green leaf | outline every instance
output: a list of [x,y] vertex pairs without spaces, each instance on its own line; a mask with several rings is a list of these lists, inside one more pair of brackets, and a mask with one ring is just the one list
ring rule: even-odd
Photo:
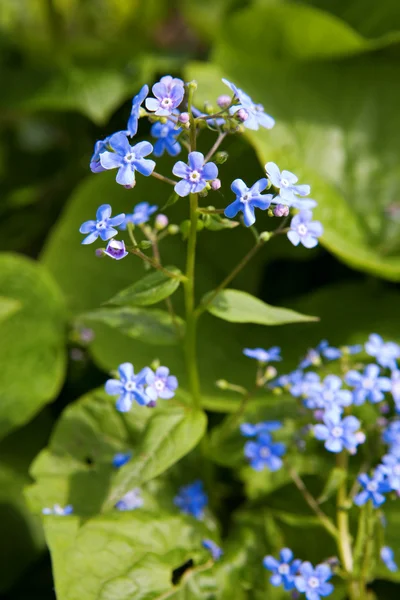
[[241,224],[237,221],[233,221],[232,219],[223,218],[218,214],[206,214],[203,220],[205,228],[211,231],[219,231],[225,229],[232,229]]
[[177,268],[172,266],[164,267],[176,276],[175,278],[170,277],[161,271],[156,271],[148,275],[111,298],[106,304],[121,306],[148,306],[159,302],[170,296],[176,291],[180,284],[180,279],[181,271]]
[[22,307],[20,301],[12,298],[0,297],[0,322],[10,317]]
[[28,421],[48,402],[56,396],[62,384],[65,367],[65,309],[59,289],[45,267],[24,257],[12,254],[1,254],[0,259],[0,294],[14,300],[20,307],[19,311],[0,323],[0,335],[2,342],[0,349],[0,362],[2,366],[0,373],[0,437]]
[[184,324],[183,320],[177,317],[173,320],[168,313],[159,309],[130,308],[125,306],[120,308],[106,308],[100,309],[81,315],[79,318],[86,322],[96,322],[103,323],[111,327],[119,330],[123,334],[135,339],[139,339],[143,342],[148,344],[163,345],[169,345],[178,343],[179,337],[176,330],[177,325],[182,333]]
[[[264,325],[280,325],[290,323],[294,323],[312,321],[318,321],[318,318],[301,314],[289,309],[275,307],[267,304],[255,297],[245,292],[238,290],[228,289],[220,292],[208,303],[207,310],[213,315],[226,321],[240,323],[252,323]],[[211,292],[203,298],[203,303],[207,303],[208,299],[215,294]]]
[[318,500],[319,504],[325,502],[333,496],[337,491],[341,484],[345,481],[347,477],[347,473],[345,469],[337,467],[334,467],[330,473],[323,490]]

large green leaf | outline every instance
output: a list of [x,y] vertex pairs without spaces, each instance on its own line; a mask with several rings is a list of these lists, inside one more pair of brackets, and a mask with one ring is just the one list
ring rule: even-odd
[[2,367],[0,373],[0,437],[31,419],[43,406],[57,395],[63,380],[65,365],[65,309],[59,289],[45,267],[24,257],[12,254],[1,254],[0,259],[0,294],[14,300],[20,304],[20,310],[0,324],[0,333],[2,341],[0,352],[0,360]]
[[180,270],[174,267],[167,266],[166,269],[177,277],[173,278],[160,271],[154,272],[144,277],[140,280],[117,294],[110,299],[106,304],[120,306],[148,306],[159,302],[167,298],[175,292],[180,284],[179,274],[181,275]]

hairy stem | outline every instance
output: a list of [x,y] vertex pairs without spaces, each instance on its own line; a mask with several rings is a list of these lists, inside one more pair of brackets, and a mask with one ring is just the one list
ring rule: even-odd
[[219,134],[216,141],[210,150],[205,157],[204,163],[208,162],[218,149],[221,144],[225,138],[227,134],[226,132]]
[[171,179],[165,176],[160,174],[157,172],[153,171],[151,174],[151,176],[157,179],[174,186],[176,185],[177,181]]

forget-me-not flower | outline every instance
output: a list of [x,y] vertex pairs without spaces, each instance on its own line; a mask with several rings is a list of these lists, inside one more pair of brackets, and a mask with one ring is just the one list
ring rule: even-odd
[[159,398],[164,399],[170,399],[175,396],[175,391],[178,386],[178,381],[176,377],[172,375],[167,367],[161,366],[157,368],[155,373],[149,369],[146,376],[146,382],[147,384],[146,393],[150,400],[154,401]]
[[120,395],[116,403],[116,407],[119,412],[128,412],[131,408],[134,400],[141,405],[147,405],[150,399],[145,392],[144,387],[149,368],[145,367],[135,376],[133,365],[130,363],[124,363],[118,366],[119,379],[111,379],[106,382],[105,387],[106,393],[110,395]]
[[382,439],[385,443],[389,445],[391,454],[395,454],[400,456],[400,420],[391,421],[383,432]]
[[218,168],[213,162],[204,163],[204,156],[202,153],[195,151],[188,154],[188,165],[182,161],[178,161],[173,168],[173,174],[183,179],[177,183],[174,188],[176,193],[181,197],[187,196],[191,193],[196,193],[200,192],[206,188],[208,182],[218,177]]
[[293,552],[288,548],[283,548],[280,552],[280,560],[275,559],[274,557],[269,555],[264,557],[263,561],[263,565],[265,568],[273,573],[269,580],[271,584],[276,587],[282,585],[286,591],[290,591],[294,589],[294,580],[302,561],[298,559],[293,559]]
[[178,155],[181,151],[181,145],[176,139],[183,129],[180,128],[176,128],[174,123],[168,121],[165,123],[156,122],[151,126],[151,136],[157,139],[155,143],[153,152],[154,156],[159,157],[163,155],[165,151],[172,156]]
[[312,212],[309,210],[302,210],[292,218],[290,225],[290,229],[287,234],[287,236],[291,243],[296,246],[300,244],[307,248],[314,248],[318,243],[318,238],[322,235],[323,231],[322,224],[318,221],[312,221]]
[[316,373],[312,372],[309,372],[305,374],[300,370],[295,370],[291,375],[290,380],[287,382],[290,386],[289,391],[292,396],[298,398],[298,397],[307,398],[313,390],[320,390],[321,388],[320,376]]
[[130,452],[123,453],[119,453],[115,454],[113,458],[112,463],[114,467],[119,468],[123,466],[129,462],[132,456],[132,452],[128,451]]
[[260,471],[266,468],[272,471],[278,471],[282,466],[283,462],[281,457],[283,456],[286,450],[285,444],[281,442],[273,442],[271,436],[268,432],[261,432],[254,441],[250,441],[245,444],[244,453],[249,462],[251,467],[257,471]]
[[243,122],[245,128],[253,130],[258,130],[260,126],[270,130],[273,127],[275,123],[274,119],[264,111],[264,107],[260,104],[255,104],[249,95],[244,92],[226,79],[222,79],[223,83],[231,89],[238,101],[238,104],[236,104],[230,108],[230,114],[235,114],[239,111],[244,111],[245,119]]
[[283,359],[280,355],[281,350],[280,347],[274,346],[267,350],[260,348],[251,349],[247,348],[243,349],[243,354],[248,357],[258,360],[261,363],[266,363],[276,361],[280,361]]
[[133,98],[132,103],[131,113],[128,121],[127,128],[127,132],[131,138],[136,135],[138,128],[138,124],[140,113],[141,106],[143,102],[149,93],[149,89],[147,85],[144,85],[136,96]]
[[247,423],[241,423],[240,428],[241,434],[246,437],[251,437],[258,436],[259,434],[278,430],[282,427],[282,423],[279,421],[267,421],[265,422],[260,422],[255,424]]
[[[273,162],[268,162],[265,166],[266,172],[272,185],[280,190],[279,197],[279,202],[285,203],[292,207],[294,202],[296,202],[296,196],[307,196],[310,192],[310,186],[305,184],[296,185],[298,180],[297,176],[286,170],[280,171],[279,167]],[[307,206],[301,205],[305,208]]]
[[371,334],[368,340],[365,344],[365,350],[370,356],[375,357],[379,365],[385,368],[396,369],[396,362],[400,357],[400,346],[393,342],[385,342],[381,336],[377,334]]
[[400,456],[392,454],[387,454],[382,457],[382,464],[377,467],[377,469],[384,474],[392,490],[396,491],[400,491]]
[[147,110],[153,112],[158,116],[170,116],[176,108],[181,104],[184,96],[184,88],[182,80],[174,79],[170,76],[165,76],[157,83],[153,85],[152,92],[155,98],[147,98],[145,103]]
[[122,499],[115,504],[115,508],[121,511],[129,511],[134,510],[143,506],[144,502],[143,498],[141,496],[141,492],[140,488],[136,488],[126,493],[122,498]]
[[380,553],[380,557],[382,561],[385,565],[388,570],[392,572],[394,572],[398,571],[398,567],[394,559],[394,553],[393,549],[387,546],[383,546],[381,549]]
[[134,225],[138,225],[146,223],[150,218],[152,214],[158,210],[158,205],[151,205],[147,202],[140,202],[133,208],[133,213],[125,215],[125,218],[123,222],[120,227],[121,230],[126,230],[129,222]]
[[334,411],[324,413],[323,420],[324,424],[318,424],[314,426],[314,434],[317,440],[325,441],[324,445],[327,450],[334,453],[338,453],[345,449],[354,454],[357,446],[360,442],[359,436],[356,435],[360,427],[360,422],[355,416],[346,416],[342,421],[340,414]]
[[367,400],[373,403],[381,402],[384,398],[384,392],[390,391],[391,387],[391,380],[387,377],[380,377],[380,368],[375,364],[368,364],[363,373],[353,370],[348,371],[345,377],[345,380],[348,385],[354,388],[353,395],[353,401],[354,405],[358,406],[362,404]]
[[116,260],[121,260],[129,254],[126,250],[124,241],[121,241],[113,239],[108,242],[106,249],[104,250],[104,254]]
[[351,405],[352,401],[352,393],[348,390],[342,390],[342,379],[335,375],[327,375],[320,386],[314,386],[308,390],[306,399],[304,403],[307,408],[314,409],[323,409],[329,411],[341,412],[343,407]]
[[50,508],[46,507],[42,509],[42,514],[47,515],[63,516],[67,516],[73,513],[73,506],[71,505],[67,505],[64,507],[62,507],[58,504],[54,504],[54,506]]
[[114,134],[113,141],[113,146],[114,152],[106,151],[100,154],[100,161],[102,166],[107,170],[117,168],[118,172],[116,178],[117,183],[132,188],[135,184],[135,170],[145,176],[150,176],[156,166],[154,160],[143,158],[153,152],[153,146],[147,141],[140,142],[134,146],[130,145],[126,136],[124,133]]
[[298,591],[305,594],[306,600],[320,600],[321,597],[325,597],[329,595],[333,592],[334,587],[331,583],[327,583],[333,574],[331,568],[326,564],[320,564],[314,569],[310,562],[304,562],[299,568],[299,575],[295,577],[295,586]]
[[203,483],[200,479],[190,484],[183,486],[179,489],[178,494],[174,499],[174,504],[180,509],[182,513],[192,515],[197,519],[202,519],[204,514],[204,510],[208,503],[208,497],[204,490]]
[[396,412],[399,413],[400,411],[400,370],[396,369],[392,371],[391,376],[391,391],[390,389],[396,408]]
[[227,206],[224,212],[225,216],[229,218],[235,218],[239,211],[243,213],[243,219],[246,226],[249,227],[256,221],[254,209],[257,208],[264,210],[269,208],[272,198],[271,194],[262,195],[261,192],[266,189],[268,182],[267,178],[262,178],[255,183],[251,188],[247,187],[243,180],[239,179],[234,180],[231,185],[232,191],[236,194],[236,198],[231,204]]
[[90,244],[97,240],[99,236],[103,241],[107,241],[119,232],[114,228],[122,224],[125,218],[125,214],[121,214],[111,218],[112,209],[109,204],[104,204],[97,209],[96,216],[96,220],[90,220],[83,223],[79,229],[80,233],[89,234],[83,239],[82,244]]
[[383,495],[391,490],[389,482],[386,479],[384,474],[380,470],[376,470],[371,478],[365,473],[358,475],[358,480],[364,489],[355,496],[354,502],[357,506],[361,506],[370,500],[372,501],[374,508],[377,508],[383,504],[387,498]]
[[202,542],[203,547],[210,552],[214,561],[216,561],[220,559],[223,554],[223,551],[213,540],[209,539],[203,539]]
[[322,356],[328,360],[336,360],[342,356],[342,351],[338,348],[330,346],[328,340],[322,340],[315,348],[310,348],[307,353],[304,359],[300,362],[299,367],[300,369],[304,369],[310,366],[318,366],[321,364]]

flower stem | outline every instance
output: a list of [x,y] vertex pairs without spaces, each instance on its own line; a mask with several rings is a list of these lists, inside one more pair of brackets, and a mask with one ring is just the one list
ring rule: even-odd
[[[349,516],[346,504],[347,500],[346,478],[340,485],[337,492],[337,524],[340,534],[338,541],[339,543],[339,553],[342,565],[347,573],[350,574],[353,572],[353,558],[351,538],[349,528]],[[344,451],[337,455],[337,468],[344,469],[347,473],[348,465],[348,454]]]
[[185,283],[187,278],[183,275],[180,275],[172,272],[162,266],[159,262],[143,253],[139,248],[135,247],[133,248],[127,248],[128,251],[137,256],[157,270],[159,270],[172,279],[178,279]]
[[165,176],[160,174],[157,172],[153,171],[151,174],[153,177],[169,184],[175,186],[177,182],[177,181],[171,179]]
[[225,138],[227,134],[226,132],[219,134],[216,141],[207,154],[204,161],[206,163],[208,162],[217,150]]

